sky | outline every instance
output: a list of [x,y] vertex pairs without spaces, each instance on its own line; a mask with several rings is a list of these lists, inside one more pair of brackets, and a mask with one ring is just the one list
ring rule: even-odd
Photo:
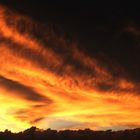
[[0,0],[0,5],[0,92],[0,126],[0,130],[10,129],[15,132],[21,131],[33,126],[43,129],[51,128],[59,130],[62,129],[82,129],[89,128],[95,130],[102,130],[111,129],[116,130],[140,127],[140,95],[139,91],[140,87],[140,64],[139,57],[140,49],[139,37],[140,39],[139,13],[138,8],[132,4],[112,3],[111,7],[108,3],[79,3],[57,2],[33,1],[23,0],[19,2],[18,0],[4,1]]

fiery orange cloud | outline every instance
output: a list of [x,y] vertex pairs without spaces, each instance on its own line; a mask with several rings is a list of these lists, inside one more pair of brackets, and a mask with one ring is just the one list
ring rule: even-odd
[[140,126],[140,113],[139,111],[140,107],[139,84],[135,83],[124,76],[115,77],[114,75],[97,60],[79,49],[77,43],[71,43],[62,37],[55,34],[55,32],[50,29],[43,27],[46,30],[42,30],[42,25],[39,25],[29,18],[15,14],[3,6],[0,6],[0,69],[0,114],[1,112],[0,121],[1,130],[10,129],[13,131],[19,131],[27,128],[33,125],[35,125],[40,128],[47,128],[49,127],[57,129],[80,129],[88,127],[94,129],[105,129],[110,128],[114,129],[135,127]]

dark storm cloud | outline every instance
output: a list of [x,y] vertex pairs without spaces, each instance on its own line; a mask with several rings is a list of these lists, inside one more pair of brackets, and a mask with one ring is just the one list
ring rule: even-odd
[[6,89],[6,91],[7,89],[9,93],[7,94],[10,94],[12,97],[12,94],[16,94],[17,97],[21,97],[31,101],[39,102],[42,101],[48,103],[52,102],[44,96],[42,95],[41,95],[33,90],[33,89],[22,84],[12,80],[6,78],[2,76],[0,76],[0,85],[1,87]]

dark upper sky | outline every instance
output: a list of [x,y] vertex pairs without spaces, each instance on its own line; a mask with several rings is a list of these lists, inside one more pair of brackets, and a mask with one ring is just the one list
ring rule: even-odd
[[93,55],[105,57],[113,59],[113,61],[119,63],[129,73],[130,77],[137,81],[140,81],[140,63],[139,59],[140,49],[140,44],[139,40],[140,36],[140,26],[139,5],[130,3],[123,3],[118,1],[116,2],[93,2],[87,3],[89,2],[85,2],[59,1],[50,2],[43,0],[33,0],[35,1],[27,0],[1,0],[1,2],[23,14],[29,16],[38,21],[42,23],[50,23],[56,26],[70,37],[78,40],[82,45],[86,51]]

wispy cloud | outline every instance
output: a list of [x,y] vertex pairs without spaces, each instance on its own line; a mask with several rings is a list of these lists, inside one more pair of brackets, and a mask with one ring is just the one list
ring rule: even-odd
[[[78,48],[78,43],[68,41],[67,39],[55,33],[52,29],[38,23],[37,23],[29,18],[16,14],[3,6],[0,6],[0,69],[0,110],[1,114],[0,123],[3,127],[0,129],[6,129],[7,126],[11,124],[12,126],[10,129],[17,131],[24,129],[33,124],[41,128],[47,128],[56,125],[55,128],[60,129],[68,128],[75,129],[89,127],[95,129],[111,127],[112,128],[119,125],[129,127],[131,121],[131,124],[139,126],[140,125],[139,120],[140,114],[139,110],[140,106],[139,84],[132,81],[122,74],[118,76],[112,75],[112,70],[108,69],[98,60]],[[134,30],[130,29],[126,31],[130,31],[134,32]],[[58,121],[61,120],[61,125]]]

